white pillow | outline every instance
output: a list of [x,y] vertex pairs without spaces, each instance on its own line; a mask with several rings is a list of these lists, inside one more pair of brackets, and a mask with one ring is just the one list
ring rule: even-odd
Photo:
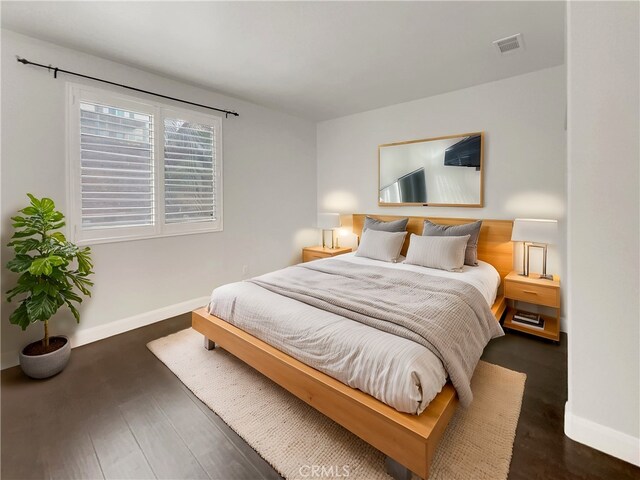
[[393,232],[379,231],[371,229],[367,229],[363,234],[359,247],[354,256],[364,257],[389,262],[396,262],[400,254],[407,232]]
[[441,237],[431,236],[421,236],[412,234],[410,238],[410,243],[406,259],[404,263],[439,269],[449,271],[461,271],[464,264],[465,257],[465,253],[470,235]]

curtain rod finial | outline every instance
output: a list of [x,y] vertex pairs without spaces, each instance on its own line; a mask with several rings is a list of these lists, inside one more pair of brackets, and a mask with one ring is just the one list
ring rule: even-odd
[[16,55],[16,61],[22,63],[26,65],[28,62],[29,61],[24,58],[22,58],[18,55]]

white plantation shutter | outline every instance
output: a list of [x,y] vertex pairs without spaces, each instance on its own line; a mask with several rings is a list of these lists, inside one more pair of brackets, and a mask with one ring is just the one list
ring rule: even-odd
[[214,126],[172,118],[164,118],[164,209],[165,223],[212,222],[216,220],[216,130]]
[[221,118],[190,110],[178,109],[152,101],[139,99],[89,87],[69,84],[67,90],[69,106],[68,127],[69,155],[69,197],[72,201],[68,221],[74,241],[80,244],[88,244],[222,230],[222,171]]
[[80,102],[80,139],[82,228],[86,229],[123,226],[137,226],[152,225],[154,221],[154,190],[153,117],[148,114],[137,113],[113,106],[102,105],[94,103]]

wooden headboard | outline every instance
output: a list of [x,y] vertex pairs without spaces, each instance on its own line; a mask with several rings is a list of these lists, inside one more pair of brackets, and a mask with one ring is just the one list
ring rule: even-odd
[[[511,240],[513,221],[509,220],[483,220],[478,243],[478,258],[494,266],[503,279],[513,269],[513,246]],[[406,256],[411,232],[421,236],[423,229],[423,225],[425,218],[436,224],[451,225],[458,225],[478,221],[474,219],[444,218],[430,217],[409,217],[407,228],[408,234],[402,249],[402,254]],[[353,214],[353,233],[361,237],[366,214]],[[388,221],[406,218],[406,216],[372,215],[367,215],[380,220]]]

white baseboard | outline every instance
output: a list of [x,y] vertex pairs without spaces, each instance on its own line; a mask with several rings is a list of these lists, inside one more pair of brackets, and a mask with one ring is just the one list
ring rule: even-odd
[[564,426],[565,434],[570,438],[576,441],[637,466],[640,466],[640,439],[589,420],[572,414],[567,401],[565,408],[565,419]]
[[[185,313],[205,305],[209,302],[209,296],[192,299],[133,316],[111,322],[107,324],[79,330],[69,337],[70,339],[72,348],[87,344],[141,327]],[[2,352],[2,356],[1,360],[3,369],[18,365],[18,351],[14,350],[7,352]]]

